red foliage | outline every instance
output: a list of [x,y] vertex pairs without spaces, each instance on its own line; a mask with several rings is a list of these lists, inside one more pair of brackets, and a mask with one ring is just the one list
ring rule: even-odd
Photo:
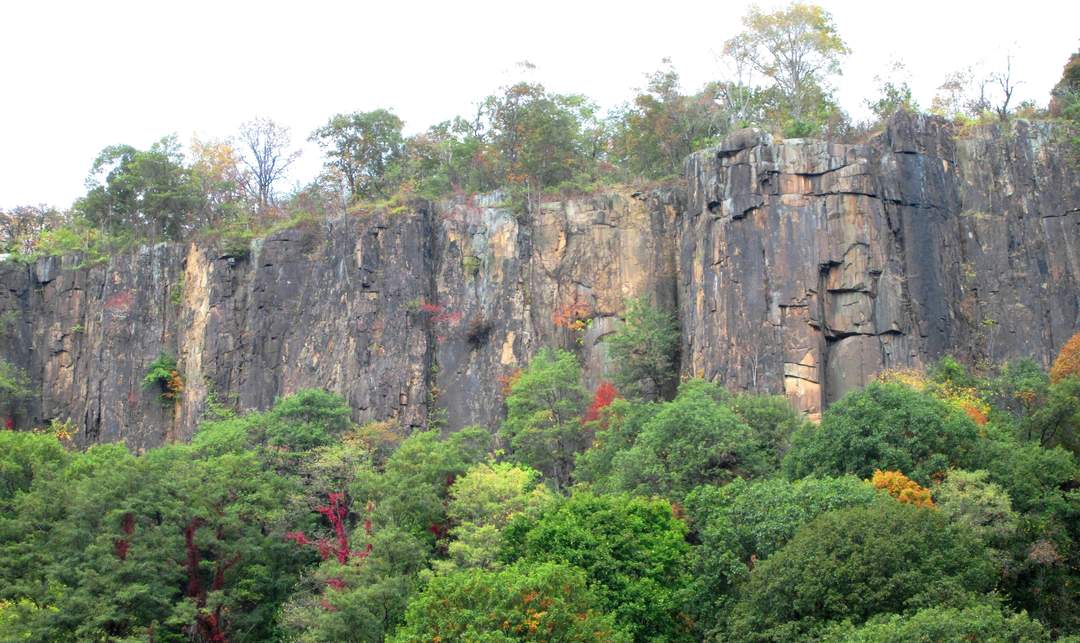
[[419,310],[424,313],[431,314],[437,314],[442,313],[443,309],[440,305],[432,303],[426,302],[422,302],[419,306]]
[[11,417],[4,417],[4,425],[5,429],[10,430],[14,430],[14,419]]
[[341,590],[345,588],[346,584],[343,579],[338,577],[326,579],[326,585],[331,588],[337,590]]
[[594,394],[593,400],[586,412],[583,418],[583,422],[592,422],[600,419],[600,411],[610,405],[618,396],[618,392],[615,386],[610,382],[606,381],[602,381],[598,386]]
[[[119,560],[125,560],[130,547],[130,542],[128,538],[121,538],[114,541],[114,550],[115,554]],[[134,515],[129,512],[124,514],[121,521],[121,531],[129,538],[134,533]]]
[[[185,567],[188,579],[186,596],[193,598],[200,612],[196,620],[202,639],[215,643],[227,643],[221,624],[221,614],[222,606],[217,606],[210,614],[200,611],[206,607],[207,592],[203,585],[199,572],[201,553],[195,541],[195,534],[205,523],[204,519],[197,517],[190,520],[184,531],[186,555]],[[211,591],[220,591],[224,586],[224,573],[239,561],[239,555],[227,561],[216,560]],[[218,540],[223,540],[224,536],[219,530],[215,535]]]

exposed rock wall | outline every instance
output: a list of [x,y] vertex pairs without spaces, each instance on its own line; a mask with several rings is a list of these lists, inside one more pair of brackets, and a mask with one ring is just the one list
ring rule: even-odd
[[762,132],[744,131],[688,159],[689,198],[678,228],[680,316],[684,327],[684,370],[688,375],[721,379],[733,387],[787,393],[803,411],[817,416],[825,403],[862,384],[881,369],[918,367],[949,352],[971,362],[1031,357],[1045,364],[1080,325],[1080,191],[1075,170],[1048,125],[991,126],[957,142],[940,120],[902,115],[868,145],[845,145],[795,139],[774,145]]
[[[657,191],[647,196],[617,193],[541,205],[528,215],[517,215],[495,195],[405,215],[351,217],[301,225],[256,242],[245,257],[228,257],[202,245],[159,244],[95,267],[79,267],[77,257],[43,259],[32,266],[0,263],[0,314],[13,319],[12,330],[0,337],[0,355],[30,372],[37,394],[25,403],[6,411],[19,427],[39,426],[54,418],[75,420],[80,442],[123,441],[136,450],[190,436],[210,399],[241,409],[264,409],[280,396],[307,387],[321,387],[344,395],[359,421],[395,418],[407,429],[429,422],[429,407],[441,409],[434,417],[452,428],[473,424],[496,425],[502,413],[501,385],[542,346],[560,346],[580,353],[590,382],[597,382],[606,364],[601,338],[615,327],[625,298],[644,294],[675,311],[673,228],[679,205],[674,191]],[[177,357],[186,388],[178,404],[161,404],[158,389],[141,384],[147,365],[163,352]],[[575,320],[593,320],[579,331],[569,327]]]
[[[949,351],[970,361],[1032,357],[1045,363],[1080,325],[1080,185],[1050,126],[1024,123],[984,128],[958,140],[938,121],[901,115],[881,136],[862,146],[803,141],[772,142],[764,133],[745,130],[687,160],[687,184],[643,193],[622,192],[537,204],[517,214],[496,195],[444,203],[408,215],[351,217],[301,225],[254,243],[246,257],[226,257],[207,245],[158,244],[94,267],[81,267],[77,257],[44,259],[31,266],[0,263],[0,356],[30,372],[36,394],[22,404],[1,410],[19,427],[38,426],[55,417],[75,420],[80,443],[123,440],[136,450],[190,436],[209,399],[240,408],[267,408],[276,397],[307,387],[323,387],[346,396],[358,420],[397,418],[406,430],[438,419],[451,429],[474,423],[494,427],[502,413],[501,384],[543,346],[561,346],[580,354],[591,387],[609,367],[601,339],[617,328],[626,298],[643,295],[678,314],[683,331],[682,374],[721,380],[732,388],[785,393],[809,415],[885,368],[919,366]],[[141,382],[147,366],[161,351],[178,357],[186,388],[179,404],[164,404]]]

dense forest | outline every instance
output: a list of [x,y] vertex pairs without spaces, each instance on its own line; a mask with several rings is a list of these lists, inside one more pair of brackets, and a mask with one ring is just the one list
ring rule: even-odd
[[[855,642],[1080,640],[1080,332],[1066,343],[1048,370],[1031,360],[966,364],[946,356],[923,370],[887,371],[827,407],[818,422],[810,422],[783,397],[729,391],[721,383],[679,377],[679,321],[644,298],[628,301],[621,325],[603,340],[612,367],[605,380],[587,389],[578,354],[546,347],[502,383],[505,418],[498,426],[447,427],[434,403],[426,426],[414,431],[392,420],[357,424],[346,400],[321,389],[301,390],[262,410],[241,410],[211,395],[193,440],[134,453],[121,443],[76,448],[70,419],[29,431],[0,430],[0,641],[797,641]],[[147,149],[110,145],[93,161],[85,195],[68,211],[33,205],[0,213],[0,250],[10,262],[76,252],[90,265],[145,243],[201,239],[234,250],[256,238],[313,218],[404,212],[427,200],[499,190],[522,213],[544,198],[675,179],[687,154],[715,143],[736,129],[753,126],[781,137],[866,141],[895,110],[927,111],[958,129],[1017,118],[1054,120],[1080,153],[1080,53],[1071,56],[1047,106],[1011,103],[1016,84],[1007,63],[983,76],[966,69],[950,74],[926,110],[915,103],[900,66],[883,75],[868,104],[875,120],[853,123],[828,89],[849,50],[825,10],[796,3],[773,13],[751,10],[741,33],[723,45],[732,75],[685,95],[674,67],[657,70],[632,100],[605,115],[587,96],[555,94],[536,83],[514,83],[477,102],[473,111],[407,137],[401,120],[389,109],[335,115],[309,136],[324,152],[324,171],[316,181],[286,192],[281,187],[297,154],[287,127],[266,118],[249,121],[233,139],[182,143],[169,135]],[[184,392],[175,357],[162,353],[144,374],[143,386],[168,407]],[[0,411],[32,393],[28,374],[0,358]],[[585,324],[570,313],[564,325]]]
[[[678,334],[673,319],[640,303],[624,328],[608,340],[618,370],[591,393],[581,385],[581,368],[572,353],[547,348],[505,384],[506,419],[496,431],[476,426],[443,435],[437,428],[407,435],[391,421],[354,425],[344,399],[311,389],[279,400],[269,411],[237,414],[213,404],[191,443],[167,446],[136,456],[119,444],[69,451],[63,424],[36,432],[0,432],[0,636],[3,640],[394,641],[789,641],[1043,641],[1080,634],[1080,333],[1065,346],[1048,374],[1027,360],[971,370],[946,357],[927,372],[890,372],[827,408],[819,425],[807,422],[780,396],[734,394],[706,380],[674,381],[669,359]],[[164,397],[173,394],[164,373],[147,379]]]

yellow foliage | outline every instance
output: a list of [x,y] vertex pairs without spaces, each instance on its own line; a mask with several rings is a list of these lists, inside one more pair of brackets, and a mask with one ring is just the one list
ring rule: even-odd
[[1052,364],[1049,375],[1051,383],[1056,383],[1070,375],[1080,377],[1080,332],[1076,332],[1065,344]]
[[927,388],[927,382],[924,372],[913,369],[891,369],[882,371],[877,375],[877,379],[882,382],[893,382],[905,385],[913,389],[924,392]]
[[899,471],[887,471],[875,470],[870,482],[877,489],[883,489],[900,502],[922,508],[929,508],[934,506],[930,491],[909,478]]

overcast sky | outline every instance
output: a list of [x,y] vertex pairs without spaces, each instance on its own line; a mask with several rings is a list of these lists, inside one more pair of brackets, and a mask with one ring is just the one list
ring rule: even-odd
[[[201,1],[63,2],[13,0],[0,3],[0,208],[42,203],[65,207],[84,192],[84,182],[92,160],[104,146],[124,142],[142,148],[171,132],[187,143],[194,133],[204,138],[230,136],[244,120],[263,115],[291,127],[297,145],[334,113],[389,107],[405,120],[408,133],[458,114],[514,76],[516,61],[529,60],[537,66],[534,78],[555,91],[587,94],[606,108],[623,102],[664,57],[671,57],[689,91],[721,74],[716,55],[725,40],[738,31],[746,4],[720,1],[592,2],[588,0],[527,2],[279,2]],[[852,52],[836,85],[840,103],[857,117],[865,113],[861,101],[873,91],[873,78],[897,58],[907,65],[918,102],[927,105],[946,72],[971,64],[1003,65],[1007,50],[1014,53],[1014,75],[1024,81],[1017,95],[1044,103],[1070,53],[1080,47],[1080,2],[1027,1],[1003,3],[930,1],[880,2],[823,0]],[[319,152],[306,142],[292,181],[308,181],[319,170]],[[788,3],[760,2],[764,9]]]

